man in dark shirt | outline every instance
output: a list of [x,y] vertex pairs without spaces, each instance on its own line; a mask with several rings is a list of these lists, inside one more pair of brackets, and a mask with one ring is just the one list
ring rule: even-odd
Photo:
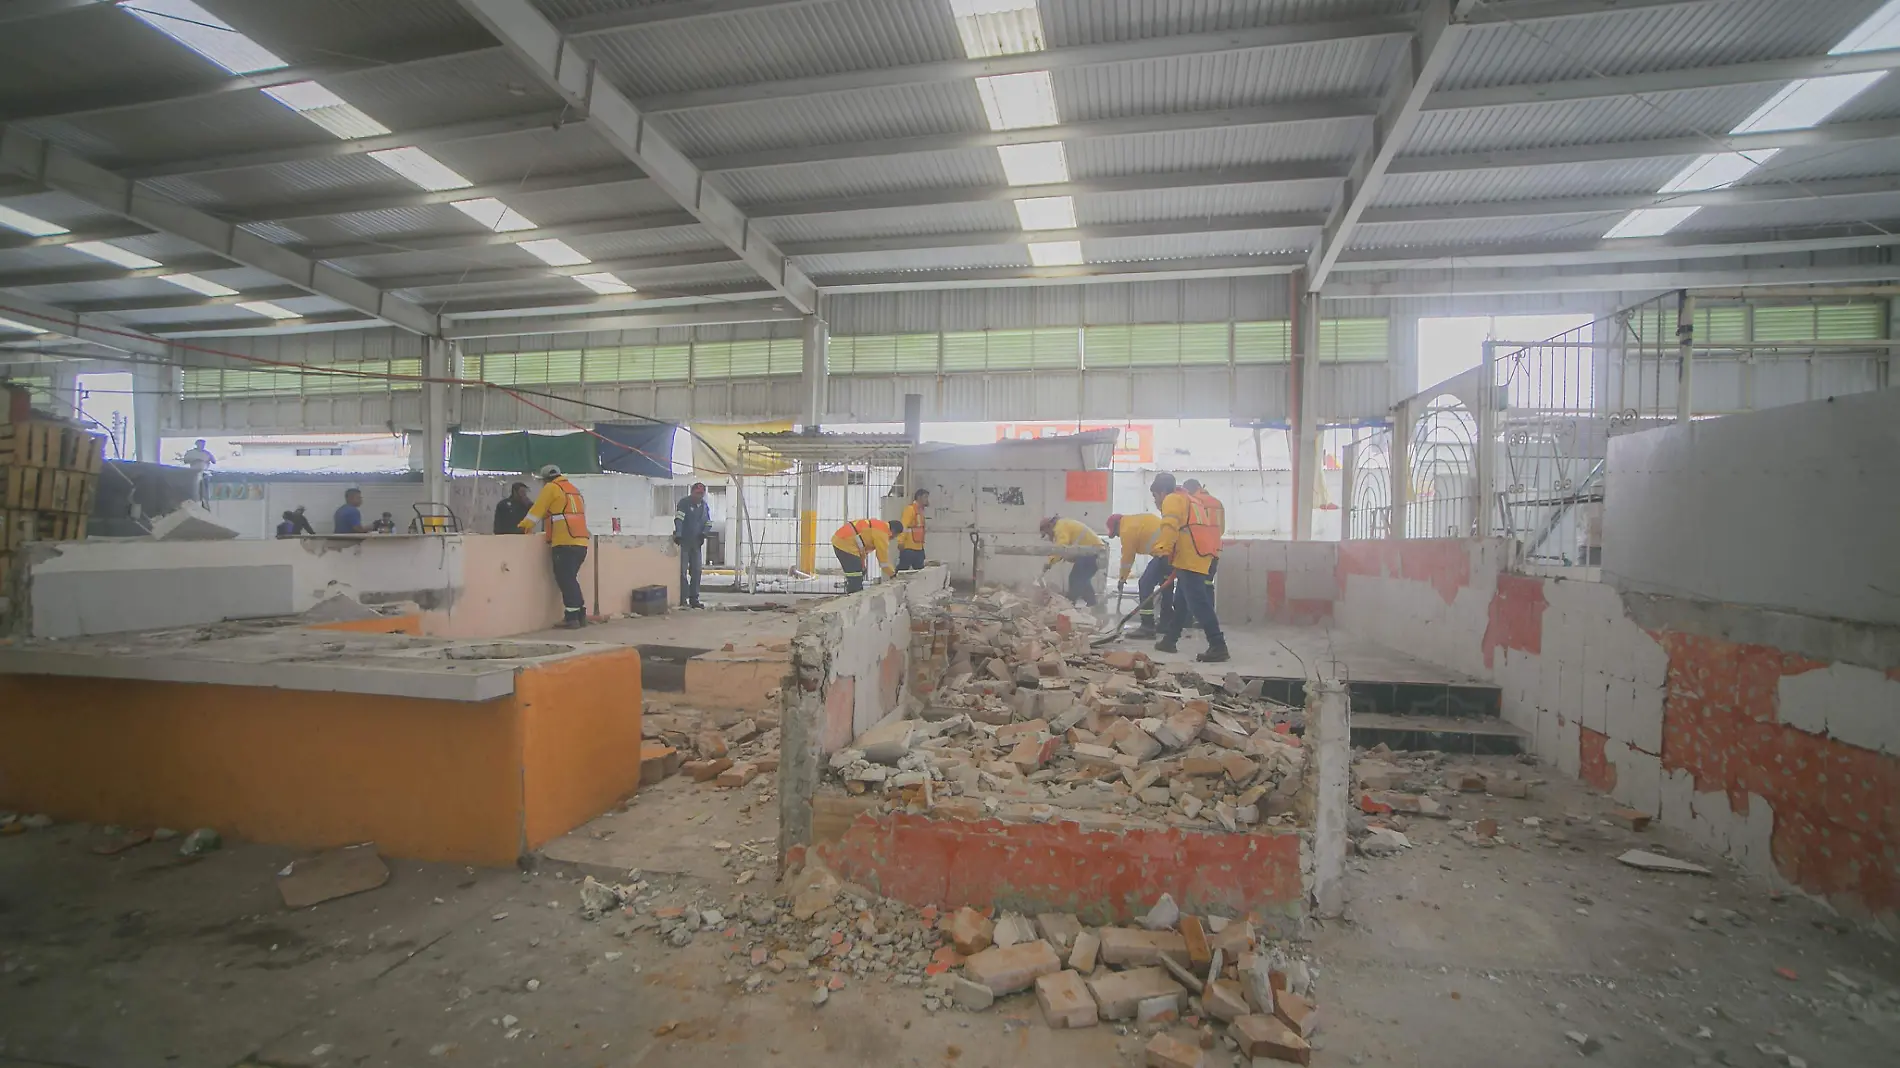
[[361,509],[362,494],[360,489],[352,488],[345,492],[345,503],[334,512],[333,521],[335,534],[363,534],[368,532],[362,521]]
[[296,527],[295,534],[316,536],[316,532],[306,514],[306,506],[300,505],[285,517],[294,522]]
[[276,537],[282,539],[296,537],[299,533],[295,511],[287,510],[282,513],[283,520],[276,528]]
[[493,534],[520,534],[525,532],[520,529],[521,520],[526,517],[533,503],[526,484],[518,482],[511,486],[511,495],[497,504],[494,514]]
[[681,571],[680,602],[682,607],[702,608],[700,596],[704,539],[709,535],[712,522],[706,498],[707,489],[704,483],[693,483],[689,495],[681,499],[676,510],[673,540],[680,548]]

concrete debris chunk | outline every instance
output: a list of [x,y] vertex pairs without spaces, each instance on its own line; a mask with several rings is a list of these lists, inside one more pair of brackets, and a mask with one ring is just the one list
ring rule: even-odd
[[1101,1018],[1109,1020],[1133,1019],[1141,1003],[1162,998],[1170,999],[1178,1006],[1184,999],[1187,991],[1163,968],[1150,966],[1121,971],[1103,971],[1087,979],[1087,986],[1094,998]]
[[1069,954],[1075,945],[1077,937],[1082,934],[1083,929],[1078,919],[1073,914],[1059,913],[1040,913],[1035,917],[1037,931],[1060,953]]
[[1181,918],[1180,910],[1170,894],[1163,893],[1150,910],[1140,921],[1142,927],[1150,931],[1162,931],[1174,928]]
[[1208,1014],[1223,1021],[1230,1022],[1250,1012],[1248,1003],[1240,984],[1230,980],[1216,979],[1207,983],[1201,992],[1202,1002]]
[[1166,1033],[1155,1035],[1144,1049],[1144,1068],[1204,1068],[1205,1052],[1199,1046],[1182,1041]]
[[1629,850],[1617,857],[1618,861],[1626,865],[1648,871],[1666,873],[1712,875],[1711,869],[1701,865],[1642,850]]
[[[1319,1020],[1313,1003],[1298,993],[1289,990],[1280,992],[1276,995],[1273,1012],[1278,1019],[1302,1038],[1310,1038],[1318,1028]],[[1294,985],[1290,975],[1289,986]]]
[[1006,913],[994,923],[992,936],[993,944],[999,947],[1006,947],[1034,940],[1038,937],[1035,925],[1025,916],[1015,913]]
[[949,981],[949,992],[954,1003],[968,1011],[982,1011],[991,1007],[996,996],[988,986],[959,976],[950,976]]
[[230,540],[240,537],[240,532],[214,518],[206,508],[196,502],[186,501],[173,511],[153,520],[151,524],[151,539],[159,541],[185,541]]
[[1067,961],[1069,968],[1087,976],[1095,971],[1100,949],[1100,937],[1093,932],[1083,931],[1077,935]]
[[1260,1015],[1244,1015],[1234,1020],[1230,1033],[1239,1044],[1242,1054],[1251,1058],[1262,1058],[1306,1065],[1310,1063],[1311,1048],[1307,1042],[1275,1017]]
[[1073,970],[1063,970],[1038,977],[1035,982],[1037,1001],[1050,1028],[1067,1029],[1095,1026],[1098,1021],[1097,1004],[1080,975]]
[[1158,964],[1162,953],[1173,953],[1185,959],[1186,945],[1182,935],[1171,931],[1151,931],[1128,928],[1103,928],[1098,933],[1100,941],[1100,960],[1114,966],[1141,966]]
[[967,957],[992,946],[994,927],[991,919],[966,906],[951,915],[945,930],[957,952]]
[[[186,835],[178,851],[180,855],[189,857],[205,855],[220,848],[222,844],[221,835],[214,829],[206,827],[196,829]],[[33,817],[29,817],[27,823],[31,827]]]
[[1394,854],[1413,847],[1410,839],[1403,833],[1387,828],[1380,827],[1370,829],[1365,837],[1358,844],[1359,850],[1362,854],[1370,856],[1385,856]]
[[969,957],[964,966],[966,977],[989,988],[994,994],[1001,995],[1028,989],[1039,977],[1061,970],[1061,963],[1052,947],[1040,939],[1012,946],[987,949]]

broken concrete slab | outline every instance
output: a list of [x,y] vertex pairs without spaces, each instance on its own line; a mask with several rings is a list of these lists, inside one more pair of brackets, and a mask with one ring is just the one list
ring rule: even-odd
[[1204,1051],[1198,1046],[1180,1040],[1164,1033],[1155,1036],[1144,1049],[1144,1068],[1204,1068]]
[[294,861],[279,872],[277,886],[286,906],[291,909],[305,908],[322,902],[378,888],[388,881],[390,872],[372,842],[324,852],[315,857]]
[[212,517],[208,510],[195,502],[186,501],[173,511],[153,520],[151,524],[151,539],[158,541],[185,541],[230,540],[240,537],[240,532]]
[[1714,874],[1708,867],[1642,850],[1629,850],[1615,858],[1620,862],[1629,866],[1652,872],[1705,875]]

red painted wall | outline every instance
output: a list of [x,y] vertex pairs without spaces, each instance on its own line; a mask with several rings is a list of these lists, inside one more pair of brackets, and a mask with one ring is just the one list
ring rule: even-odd
[[1338,549],[1337,588],[1344,591],[1347,577],[1354,574],[1426,582],[1432,585],[1446,603],[1452,603],[1459,589],[1471,584],[1471,558],[1478,542],[1466,539],[1418,539],[1414,540],[1370,540],[1341,542]]
[[1693,775],[1697,792],[1726,792],[1732,813],[1747,814],[1750,793],[1767,800],[1775,816],[1770,848],[1778,872],[1804,890],[1819,895],[1847,895],[1879,913],[1900,910],[1900,759],[1777,723],[1781,677],[1827,666],[1773,647],[1672,632],[1654,633],[1670,654],[1661,759],[1665,771],[1685,770]]
[[814,847],[839,875],[909,904],[1072,912],[1088,923],[1124,922],[1147,911],[1162,892],[1171,893],[1184,912],[1255,915],[1263,922],[1296,917],[1303,904],[1299,835],[1295,832],[1214,833],[1174,829],[1088,830],[1073,822],[1011,823],[934,818],[900,813],[878,816],[865,813],[838,839]]
[[1606,753],[1607,735],[1579,725],[1579,778],[1596,789],[1607,793],[1615,789],[1617,781],[1616,769],[1608,761]]
[[1487,628],[1482,641],[1484,661],[1487,668],[1494,666],[1494,653],[1500,647],[1538,654],[1542,648],[1542,622],[1547,603],[1542,579],[1500,573],[1489,609]]

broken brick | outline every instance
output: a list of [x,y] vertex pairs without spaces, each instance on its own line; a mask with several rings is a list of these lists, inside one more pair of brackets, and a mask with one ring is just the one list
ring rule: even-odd
[[1172,931],[1152,931],[1128,928],[1110,927],[1099,930],[1101,960],[1113,966],[1136,966],[1157,964],[1163,952],[1172,952],[1182,957],[1186,957],[1186,945],[1182,935]]
[[676,748],[656,743],[643,743],[641,749],[641,763],[640,786],[655,785],[678,771],[682,762],[682,756]]
[[1200,917],[1185,914],[1180,921],[1180,932],[1184,939],[1189,962],[1195,969],[1205,969],[1211,962],[1212,951]]
[[1228,961],[1237,961],[1241,953],[1251,949],[1255,939],[1255,932],[1251,923],[1244,920],[1229,922],[1211,941],[1213,948],[1220,950]]
[[1644,831],[1649,824],[1652,818],[1650,814],[1638,810],[1627,808],[1620,808],[1612,810],[1607,816],[1613,823],[1632,831]]
[[702,759],[710,760],[725,757],[728,751],[728,743],[724,736],[714,731],[706,731],[699,734],[695,740],[695,750]]
[[682,765],[682,770],[697,782],[704,782],[715,778],[733,765],[733,761],[724,757],[716,759],[690,761]]
[[747,784],[758,775],[759,770],[756,764],[747,762],[733,765],[718,775],[716,781],[718,786],[724,788],[732,788],[741,787]]
[[1084,975],[1090,974],[1095,970],[1100,948],[1099,936],[1092,932],[1084,931],[1077,935],[1069,955],[1068,962],[1070,968]]
[[1135,1019],[1138,1026],[1169,1024],[1178,1021],[1180,1008],[1178,996],[1161,996],[1143,1000],[1137,1007]]
[[1029,736],[1022,739],[1009,754],[1006,761],[1024,774],[1028,774],[1039,769],[1052,757],[1059,745],[1059,739],[1046,736]]
[[1251,1012],[1243,990],[1238,982],[1222,979],[1216,979],[1207,983],[1202,991],[1202,1003],[1208,1014],[1218,1019],[1230,1022]]
[[1075,940],[1082,932],[1081,924],[1074,915],[1062,913],[1041,913],[1034,918],[1040,935],[1061,953],[1067,954],[1075,944]]
[[991,946],[995,927],[989,918],[966,906],[959,909],[947,919],[944,929],[957,952],[966,956],[980,952]]
[[1482,838],[1497,838],[1499,831],[1499,822],[1494,818],[1483,818],[1476,821],[1473,825],[1474,834]]
[[1144,1049],[1144,1068],[1203,1068],[1204,1052],[1199,1046],[1182,1041],[1164,1033],[1156,1035]]
[[1007,947],[986,949],[970,957],[964,964],[965,976],[972,981],[986,985],[994,994],[1001,995],[1027,989],[1040,977],[1061,970],[1061,963],[1052,947],[1040,939]]
[[1250,758],[1239,752],[1227,751],[1218,760],[1228,777],[1238,784],[1244,784],[1254,776],[1258,770],[1258,765]]
[[1027,721],[1012,723],[999,727],[996,732],[996,736],[999,741],[1005,741],[1027,735],[1032,735],[1047,731],[1047,722],[1041,719],[1032,719]]
[[1319,1024],[1314,1004],[1302,996],[1288,992],[1281,992],[1275,998],[1274,1015],[1291,1030],[1303,1038],[1310,1038]]
[[1064,970],[1039,976],[1035,981],[1037,1000],[1050,1028],[1079,1028],[1093,1026],[1098,1022],[1097,1005],[1080,975],[1076,971]]
[[1093,996],[1102,1019],[1119,1020],[1134,1017],[1141,1003],[1157,998],[1168,997],[1179,1003],[1185,995],[1184,989],[1165,969],[1158,967],[1142,967],[1120,972],[1105,971],[1087,979],[1087,986]]
[[1260,1015],[1244,1015],[1233,1021],[1230,1034],[1239,1044],[1242,1054],[1251,1058],[1267,1058],[1306,1065],[1310,1062],[1311,1050],[1307,1042],[1275,1017]]

